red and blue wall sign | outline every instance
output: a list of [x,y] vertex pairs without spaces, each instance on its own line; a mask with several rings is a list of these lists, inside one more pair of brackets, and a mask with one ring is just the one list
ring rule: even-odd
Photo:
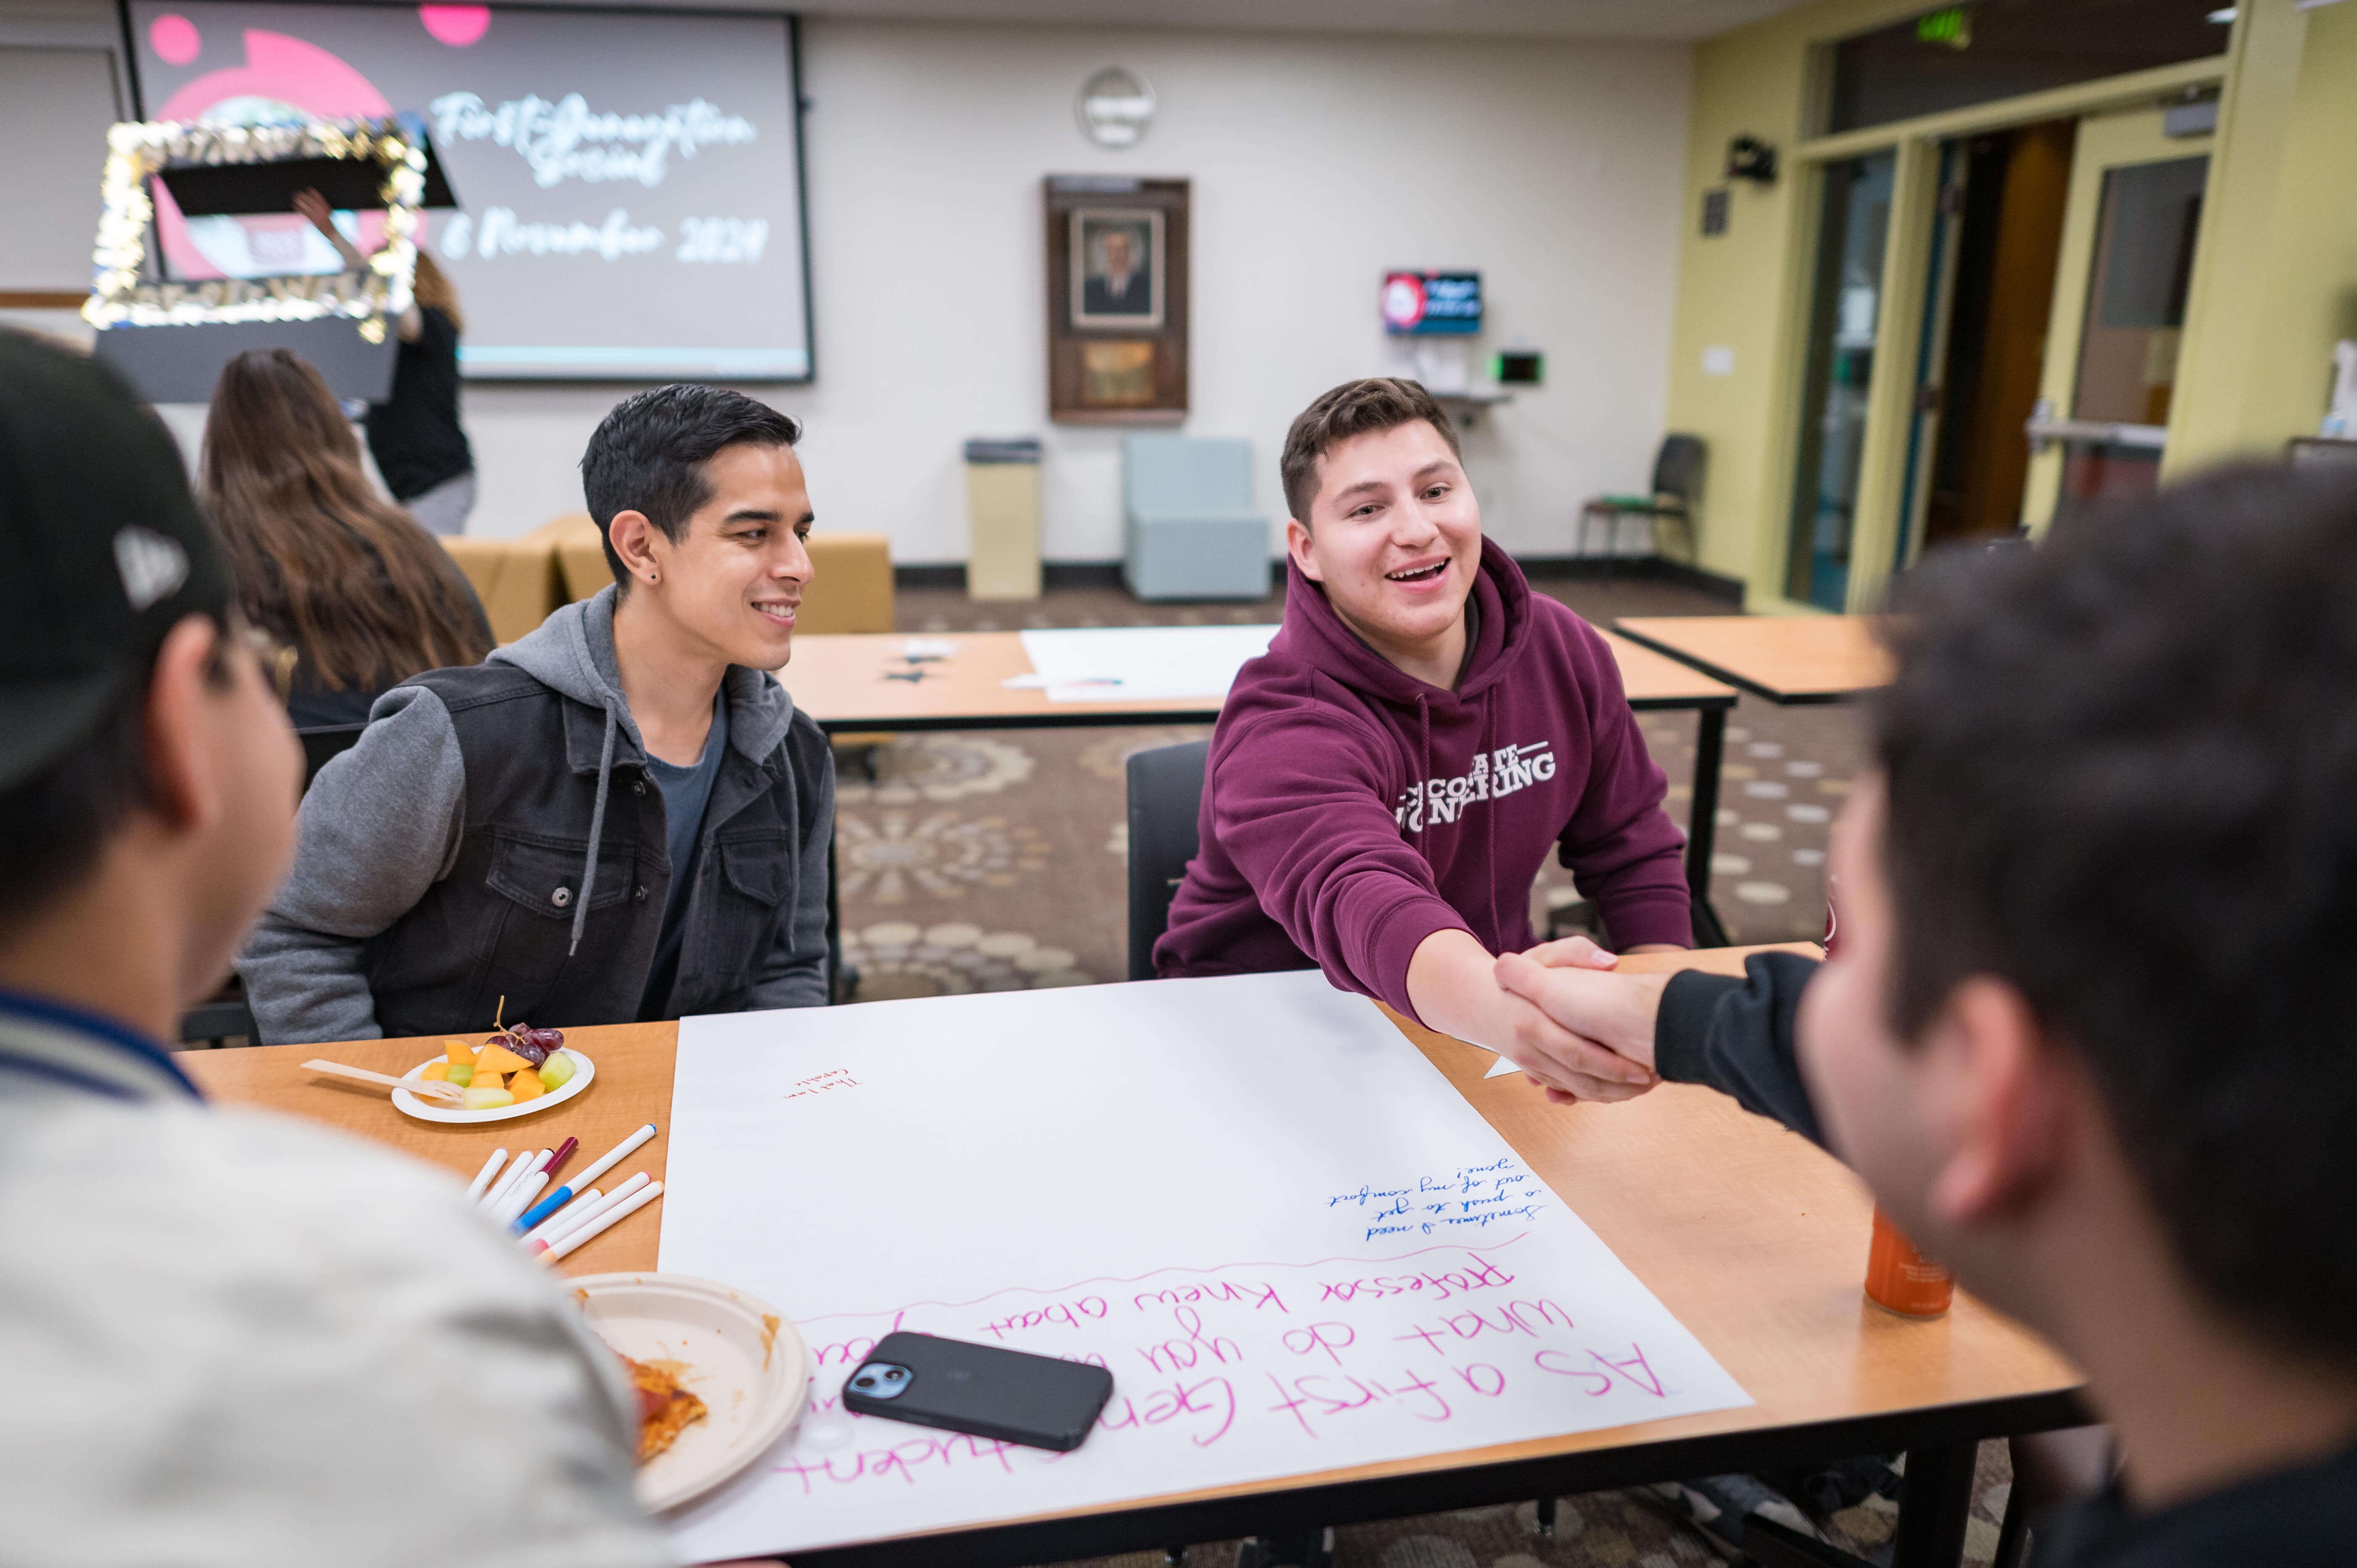
[[1386,274],[1382,295],[1382,312],[1386,331],[1394,335],[1472,334],[1480,330],[1482,309],[1480,274],[1395,270]]

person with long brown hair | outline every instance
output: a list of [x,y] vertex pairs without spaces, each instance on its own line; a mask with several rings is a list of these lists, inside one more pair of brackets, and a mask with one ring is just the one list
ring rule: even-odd
[[[366,422],[368,447],[389,492],[432,533],[460,535],[476,499],[476,481],[471,447],[460,422],[458,343],[465,326],[456,290],[422,243],[416,252],[412,303],[395,322],[398,347],[392,386],[386,400],[371,405]],[[325,198],[309,189],[296,193],[294,207],[334,246],[349,268],[363,268],[369,259],[338,228]]]
[[380,692],[425,670],[477,663],[494,645],[479,600],[451,558],[413,518],[378,495],[361,467],[359,443],[319,371],[290,349],[252,349],[229,361],[216,383],[202,443],[202,504],[227,547],[245,618],[296,654],[287,703],[296,727],[362,723]]

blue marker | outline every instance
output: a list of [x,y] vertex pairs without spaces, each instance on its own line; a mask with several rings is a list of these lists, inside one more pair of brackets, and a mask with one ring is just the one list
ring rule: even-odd
[[607,1155],[578,1174],[567,1184],[554,1190],[514,1221],[512,1230],[520,1235],[533,1229],[572,1199],[575,1194],[656,1135],[658,1130],[655,1124],[648,1123],[640,1128]]

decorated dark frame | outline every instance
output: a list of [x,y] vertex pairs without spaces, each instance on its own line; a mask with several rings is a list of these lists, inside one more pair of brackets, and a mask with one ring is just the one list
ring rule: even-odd
[[[1189,222],[1190,186],[1188,180],[1097,176],[1049,177],[1044,183],[1049,418],[1060,423],[1166,426],[1182,422],[1189,410]],[[1077,214],[1111,209],[1157,211],[1162,216],[1162,312],[1158,326],[1075,326],[1072,229]]]

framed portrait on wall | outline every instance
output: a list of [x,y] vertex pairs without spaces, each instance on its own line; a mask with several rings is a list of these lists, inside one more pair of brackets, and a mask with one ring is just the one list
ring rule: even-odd
[[1075,328],[1112,328],[1130,332],[1159,328],[1163,318],[1162,287],[1167,270],[1163,258],[1164,214],[1149,209],[1080,209],[1071,217],[1071,322]]
[[1050,418],[1060,422],[1138,424],[1176,424],[1188,409],[1188,254],[1189,184],[1186,180],[1089,176],[1048,177],[1044,189]]

